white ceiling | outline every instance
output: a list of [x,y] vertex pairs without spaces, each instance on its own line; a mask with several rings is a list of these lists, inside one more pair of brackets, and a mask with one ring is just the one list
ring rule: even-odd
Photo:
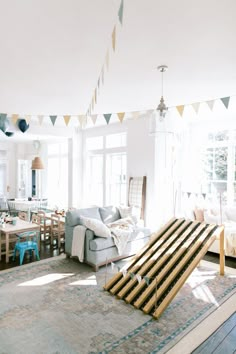
[[[124,8],[123,27],[119,24],[117,14],[121,0],[0,0],[1,19],[0,24],[0,112],[8,113],[57,115],[70,114],[85,114],[91,101],[102,66],[105,62],[106,50],[110,50],[110,70],[105,72],[105,82],[100,91],[94,113],[103,113],[142,110],[155,108],[159,102],[161,91],[161,75],[156,69],[158,65],[165,64],[170,68],[164,75],[164,94],[166,103],[170,106],[208,100],[220,97],[236,95],[236,47],[235,43],[236,31],[236,0],[217,1],[213,0],[164,0],[124,0]],[[111,52],[111,33],[116,22],[117,26],[116,53]]]

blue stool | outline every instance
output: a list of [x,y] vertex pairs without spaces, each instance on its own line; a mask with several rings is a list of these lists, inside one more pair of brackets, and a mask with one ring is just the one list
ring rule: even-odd
[[20,234],[17,234],[18,240],[15,245],[13,257],[13,260],[15,260],[17,250],[20,254],[20,265],[22,265],[24,257],[25,251],[30,251],[30,253],[31,255],[33,250],[38,260],[40,260],[38,246],[37,240],[37,236],[38,232],[34,231],[30,231],[28,232],[24,232]]

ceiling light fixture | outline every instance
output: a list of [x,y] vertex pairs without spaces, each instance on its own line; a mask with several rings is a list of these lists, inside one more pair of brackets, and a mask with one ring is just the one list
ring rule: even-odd
[[159,113],[159,120],[162,121],[163,121],[165,117],[168,110],[168,108],[165,103],[164,101],[163,94],[163,74],[168,70],[168,66],[164,65],[160,65],[162,66],[158,66],[157,69],[161,72],[162,76],[162,92],[160,102],[157,108],[157,110]]

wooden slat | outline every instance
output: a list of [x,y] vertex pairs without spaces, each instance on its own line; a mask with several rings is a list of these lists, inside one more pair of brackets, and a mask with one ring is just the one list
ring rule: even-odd
[[141,258],[136,262],[134,266],[129,269],[129,272],[126,276],[120,279],[110,290],[110,291],[114,296],[130,279],[130,275],[129,273],[137,273],[143,264],[146,264],[155,251],[164,243],[165,243],[172,234],[185,222],[184,219],[179,219],[168,229],[167,230],[161,238],[156,241],[156,243],[152,244],[151,248],[150,248],[144,253],[142,258]]
[[201,250],[188,267],[171,290],[167,295],[164,300],[159,307],[155,311],[152,315],[156,318],[158,318],[168,305],[183,285],[189,276],[198,264],[214,241],[215,241],[216,237],[212,236],[213,237],[209,238]]
[[[160,230],[152,235],[151,238],[147,244],[133,257],[131,261],[127,263],[127,265],[122,269],[129,270],[135,265],[135,264],[157,241],[166,231],[167,233],[168,228],[174,224],[177,220],[176,218],[173,218],[168,221],[168,223],[163,226]],[[104,287],[104,290],[108,290],[122,278],[123,274],[122,272],[119,272],[107,282]]]
[[[140,296],[134,304],[135,308],[140,308],[141,306],[147,299],[156,288],[156,284],[159,284],[160,282],[166,275],[180,258],[189,246],[195,239],[198,234],[207,226],[203,224],[200,224],[200,225],[191,237],[188,239],[186,241],[180,249],[176,252],[168,263],[156,277],[154,280],[147,288],[143,293],[141,297]],[[146,283],[145,280],[141,281]],[[152,277],[152,274],[150,274],[150,277]]]
[[[131,303],[137,308],[141,308],[146,313],[152,313],[154,318],[158,318],[183,285],[187,278],[198,264],[216,238],[220,238],[220,274],[224,274],[224,228],[214,225],[189,221],[181,219],[172,220],[154,235],[154,239],[141,251],[127,269],[127,273],[124,278],[122,271],[109,281],[109,286],[106,286],[112,294],[116,294],[120,298],[124,298],[126,302]],[[142,279],[140,283],[134,275],[140,275]],[[144,278],[145,276],[150,280],[150,284],[147,284]]]
[[[185,222],[177,231],[179,232],[174,233],[173,237],[170,237],[169,239],[152,258],[149,262],[142,267],[138,273],[138,274],[142,276],[146,276],[150,278],[159,270],[179,245],[191,232],[193,228],[200,224],[199,222],[195,222],[191,224],[187,223],[188,227],[187,231],[181,234],[186,226]],[[136,286],[133,290],[125,299],[126,302],[129,303],[136,297],[139,291],[145,286],[146,283],[145,280]],[[136,278],[131,280],[130,287],[128,283],[118,294],[118,298],[122,298],[126,295],[129,290],[137,281]],[[167,247],[175,241],[171,248],[167,252]],[[150,268],[151,266],[151,270],[149,270]]]
[[[201,236],[199,240],[190,248],[186,254],[181,260],[175,269],[156,292],[144,307],[143,310],[145,313],[149,313],[155,305],[155,304],[158,300],[164,293],[176,277],[178,273],[182,270],[184,266],[191,258],[208,236],[209,232],[213,230],[214,229],[214,225],[212,225],[208,227],[208,228]],[[212,237],[212,241],[211,243],[215,240],[216,237]]]

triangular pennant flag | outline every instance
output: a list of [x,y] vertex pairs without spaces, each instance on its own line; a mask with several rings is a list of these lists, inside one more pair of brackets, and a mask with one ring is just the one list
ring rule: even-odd
[[194,110],[196,113],[197,115],[199,110],[200,104],[200,102],[195,102],[197,103],[193,103],[192,106]]
[[106,66],[108,72],[109,66],[109,50],[108,48],[106,55]]
[[101,73],[101,76],[102,84],[104,84],[104,65],[103,65]]
[[42,125],[43,120],[44,116],[42,115],[38,115],[38,119],[39,125]]
[[187,192],[188,198],[191,196],[191,193],[189,192]]
[[96,105],[97,103],[97,89],[95,89],[94,94],[94,98]]
[[115,265],[112,261],[111,263],[111,269],[113,270],[115,267]]
[[225,98],[220,98],[222,102],[226,108],[227,109],[228,109],[230,97],[223,97]]
[[117,113],[117,115],[121,123],[122,123],[125,115],[125,112],[119,112],[121,113]]
[[122,269],[118,266],[117,265],[118,272]]
[[115,25],[112,33],[112,43],[113,51],[115,51],[116,43],[116,27]]
[[207,104],[210,109],[213,110],[214,105],[215,101],[213,100],[209,100],[211,101],[206,101]]
[[119,20],[122,25],[123,23],[123,0],[121,0],[121,1],[118,13]]
[[67,127],[71,118],[71,116],[69,115],[64,115],[64,117],[63,115],[64,119],[66,125]]
[[91,105],[93,111],[95,103],[94,100],[94,96],[93,96],[91,104]]
[[202,193],[203,198],[205,199],[206,197],[206,193]]
[[97,115],[92,115],[91,118],[94,125],[95,125],[97,119]]
[[55,124],[57,117],[56,115],[50,115],[50,118],[53,125],[55,125]]
[[182,117],[184,111],[184,107],[186,106],[182,105],[178,105],[180,106],[176,106],[176,108],[181,117]]
[[126,269],[122,269],[123,276],[125,277],[127,273],[127,270]]
[[149,277],[145,276],[144,275],[144,279],[147,285],[149,285],[150,281]]
[[83,128],[86,124],[87,117],[84,115],[79,115],[78,118],[80,125],[81,128]]
[[3,113],[1,113],[0,116],[0,129],[4,134],[6,131],[8,126],[7,123],[7,114]]
[[141,275],[137,274],[136,273],[136,278],[138,281],[138,283],[141,283],[142,279]]
[[104,117],[108,125],[112,114],[113,113],[108,113],[110,114],[103,114]]
[[133,279],[134,279],[135,274],[134,273],[130,273],[130,278]]
[[19,118],[19,114],[12,114],[12,121],[15,126],[16,123]]
[[29,124],[29,123],[31,119],[31,115],[25,115],[25,119],[27,124]]

